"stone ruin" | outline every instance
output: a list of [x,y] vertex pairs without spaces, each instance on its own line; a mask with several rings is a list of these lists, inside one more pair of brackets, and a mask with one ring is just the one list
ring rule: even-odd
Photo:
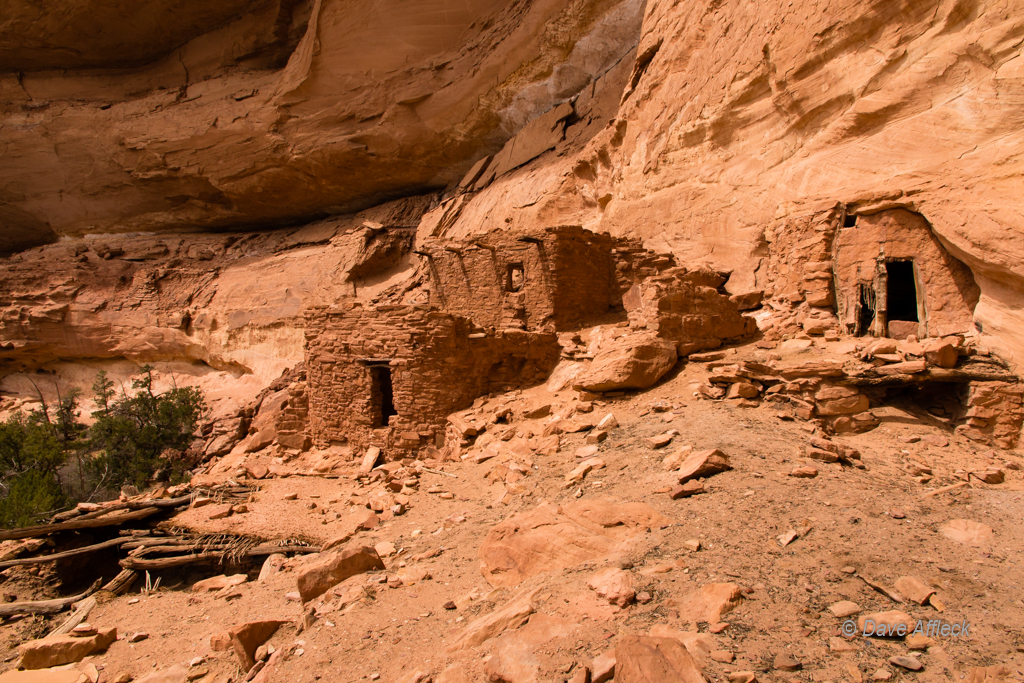
[[[280,402],[293,413],[261,409],[252,421],[247,452],[274,442],[294,449],[339,447],[350,457],[376,446],[389,460],[425,454],[450,458],[474,436],[454,426],[449,418],[482,397],[548,382],[551,387],[603,393],[650,388],[683,358],[707,363],[712,375],[699,392],[707,399],[776,402],[795,418],[816,421],[827,434],[859,433],[879,426],[879,408],[908,404],[977,442],[1004,448],[1016,446],[1024,416],[1024,389],[1010,370],[970,337],[978,294],[970,269],[945,250],[921,215],[902,208],[863,213],[837,204],[768,231],[768,255],[757,278],[768,287],[731,296],[724,292],[730,276],[707,267],[680,267],[671,255],[650,252],[639,242],[568,225],[527,231],[501,230],[462,240],[428,239],[417,245],[411,232],[374,226],[361,258],[369,264],[359,272],[369,278],[403,254],[419,257],[418,276],[370,301],[344,298],[332,306],[309,308],[305,314],[305,382],[265,399],[271,409]],[[714,351],[727,342],[753,338],[759,331],[764,349],[822,338],[835,345],[821,358],[756,361]],[[211,436],[216,452],[230,448],[232,434]]]
[[543,382],[561,355],[557,337],[553,332],[529,332],[512,328],[488,333],[467,318],[427,305],[389,305],[371,306],[351,300],[330,308],[316,308],[306,312],[307,359],[310,415],[309,430],[316,446],[347,445],[357,450],[376,445],[386,453],[417,451],[427,447],[443,447],[447,416],[482,395]]
[[654,254],[643,248],[638,241],[612,238],[609,234],[597,234],[575,225],[539,230],[510,232],[494,231],[478,239],[463,241],[427,241],[416,252],[423,257],[429,273],[431,302],[452,313],[463,316],[484,328],[537,330],[547,328],[558,331],[571,330],[610,317],[622,321],[622,296],[634,283],[674,265],[671,256]]
[[836,342],[852,337],[852,346],[847,350],[857,361],[810,361],[788,367],[722,363],[706,392],[716,398],[728,392],[735,397],[765,395],[790,404],[798,417],[818,420],[829,433],[863,432],[879,424],[870,408],[903,401],[912,404],[976,442],[1007,448],[1016,446],[1024,417],[1024,389],[1005,363],[970,339],[974,331],[973,312],[981,294],[970,269],[945,249],[923,216],[905,208],[858,209],[855,205],[836,204],[801,217],[782,221],[765,231],[769,255],[757,277],[771,306],[759,320],[765,340],[819,337]]
[[896,209],[863,216],[847,215],[834,238],[834,277],[837,311],[843,331],[854,336],[866,335],[904,339],[912,335],[920,339],[960,334],[970,329],[973,323],[973,310],[981,295],[969,268],[945,251],[921,215],[902,209]]
[[[306,356],[309,434],[317,447],[343,446],[357,452],[372,446],[381,449],[389,459],[450,446],[446,430],[449,414],[470,406],[477,397],[543,383],[575,345],[573,331],[599,324],[615,331],[594,356],[587,375],[576,384],[596,390],[644,388],[653,384],[675,364],[678,355],[721,345],[723,339],[748,335],[757,328],[721,290],[729,276],[706,269],[691,271],[677,266],[671,256],[651,253],[634,240],[617,239],[572,225],[532,231],[496,231],[474,240],[426,242],[415,250],[423,258],[429,302],[420,304],[367,303],[349,299],[330,307],[311,308],[306,314]],[[656,359],[644,355],[653,347]]]

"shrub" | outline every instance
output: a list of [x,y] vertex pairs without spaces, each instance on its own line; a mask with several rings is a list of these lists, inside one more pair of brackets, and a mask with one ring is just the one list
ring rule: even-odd
[[60,401],[61,407],[55,420],[51,420],[45,401],[42,410],[33,410],[26,416],[20,414],[13,416],[0,425],[0,488],[4,497],[0,503],[0,526],[10,527],[28,525],[45,513],[58,509],[67,503],[59,475],[60,468],[66,463],[73,445],[81,430],[76,421],[77,392],[72,392],[68,397]]
[[207,409],[201,391],[194,388],[177,388],[161,393],[153,392],[151,367],[142,367],[143,376],[132,381],[132,394],[124,390],[119,396],[104,372],[99,373],[93,386],[99,410],[94,413],[95,422],[89,429],[79,422],[79,392],[75,390],[59,398],[53,414],[40,393],[42,409],[16,415],[0,424],[0,526],[7,528],[32,524],[47,514],[79,501],[92,499],[107,492],[115,495],[125,483],[141,488],[154,478],[180,482],[191,463],[183,454],[191,444],[199,421]]
[[118,398],[113,384],[102,371],[93,386],[99,410],[92,415],[96,420],[90,430],[90,447],[99,454],[91,461],[102,485],[116,490],[127,483],[142,488],[158,473],[165,479],[179,481],[184,474],[184,461],[165,457],[165,452],[185,451],[191,443],[199,421],[207,408],[201,392],[195,388],[175,388],[161,394],[153,392],[151,368],[147,365],[142,368],[143,376],[132,381],[133,394],[124,393]]

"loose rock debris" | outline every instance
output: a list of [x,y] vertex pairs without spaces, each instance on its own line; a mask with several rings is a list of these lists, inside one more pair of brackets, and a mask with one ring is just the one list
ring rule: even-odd
[[[799,420],[780,424],[768,407],[736,417],[707,399],[663,401],[661,413],[646,401],[587,397],[591,414],[606,415],[606,437],[587,441],[592,431],[574,431],[573,399],[546,398],[544,416],[526,418],[532,397],[525,391],[483,401],[464,419],[478,430],[457,460],[383,461],[378,453],[367,471],[358,459],[335,479],[284,477],[270,473],[218,501],[210,489],[144,518],[110,526],[113,543],[94,537],[77,554],[44,560],[67,547],[63,534],[97,533],[104,528],[59,530],[4,545],[8,573],[44,569],[78,558],[114,553],[125,590],[107,590],[88,614],[90,628],[116,627],[122,638],[78,662],[144,677],[136,657],[157,665],[159,675],[197,681],[219,675],[259,680],[300,671],[312,660],[322,671],[413,680],[470,681],[489,676],[516,682],[547,674],[569,680],[622,680],[634,675],[691,680],[694,670],[733,682],[816,671],[843,680],[852,661],[862,678],[923,675],[947,664],[936,648],[970,660],[977,645],[939,636],[889,637],[889,630],[965,608],[956,586],[935,576],[960,577],[962,571],[1000,572],[1000,548],[1015,532],[978,501],[984,486],[1006,487],[1020,471],[1007,467],[1004,483],[991,485],[972,475],[953,441],[939,458],[928,441],[879,440],[888,426],[857,436],[826,435]],[[942,547],[953,574],[890,552],[890,535],[915,548],[912,538],[929,530]],[[839,634],[844,621],[854,619],[859,630],[869,616],[903,652],[875,652],[863,639]],[[664,434],[662,418],[681,406],[694,424],[679,423],[670,449],[649,450],[641,439]],[[213,620],[200,650],[189,644],[196,627],[167,620],[167,605],[187,619],[204,612]],[[930,467],[933,496],[906,475],[907,448]],[[430,647],[430,666],[406,667],[379,654]],[[277,625],[262,643],[235,646],[231,633],[243,635],[265,621]],[[280,521],[302,519],[290,541],[259,534]],[[755,436],[707,442],[708,424]],[[877,540],[879,551],[864,554],[843,543],[845,537]],[[175,560],[178,567],[132,569],[133,561]],[[814,479],[789,478],[795,453],[799,467],[816,470]],[[156,590],[142,592],[146,570],[164,580]],[[336,649],[349,653],[334,664],[317,656]],[[895,659],[917,655],[921,673]],[[549,417],[561,433],[542,435]],[[683,372],[664,391],[693,379]],[[233,508],[226,518],[210,513],[220,506]],[[754,544],[752,525],[765,531]]]

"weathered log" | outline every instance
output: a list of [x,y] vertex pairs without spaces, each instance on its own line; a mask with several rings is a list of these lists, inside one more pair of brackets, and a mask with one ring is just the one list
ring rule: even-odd
[[125,538],[118,538],[92,545],[52,554],[25,558],[21,558],[0,562],[0,570],[15,566],[34,564],[55,561],[104,549],[121,545],[131,539]]
[[164,545],[142,546],[129,553],[129,557],[141,557],[145,555],[152,554],[183,553],[192,552],[218,552],[231,550],[235,545],[230,543],[214,544],[205,544],[192,542],[187,544],[176,544]]
[[197,554],[183,555],[164,558],[152,559],[133,557],[128,557],[121,560],[120,564],[124,569],[141,570],[158,570],[208,562],[212,563],[224,561],[225,552],[206,552]]
[[79,603],[74,612],[59,627],[48,633],[48,637],[63,635],[68,633],[86,619],[92,610],[97,604],[95,597],[87,597]]
[[107,516],[106,514],[84,520],[85,515],[66,522],[28,527],[10,530],[0,531],[0,540],[10,540],[36,537],[66,531],[117,525],[147,517],[160,511],[159,507],[149,507],[131,511],[125,514]]
[[317,546],[275,545],[277,544],[262,544],[244,553],[248,556],[253,557],[264,556],[279,553],[285,553],[308,554],[321,552],[321,548]]
[[0,617],[7,617],[22,614],[28,615],[37,614],[54,614],[62,611],[75,603],[88,597],[99,589],[101,581],[97,579],[87,591],[77,596],[41,601],[19,602],[0,604]]
[[840,384],[864,387],[904,386],[929,382],[963,383],[973,381],[1004,381],[1015,382],[1018,378],[1008,372],[981,368],[957,369],[948,369],[932,367],[923,372],[911,374],[879,375],[871,371],[848,377],[839,381]]
[[211,545],[195,544],[193,553],[160,558],[142,557],[151,553],[164,552],[181,552],[188,548],[184,546],[161,546],[141,548],[131,555],[121,560],[120,565],[126,569],[143,570],[157,570],[201,563],[224,563],[225,561],[259,557],[277,553],[320,553],[320,547],[270,544],[265,544],[239,552],[233,552],[234,544],[223,544]]
[[129,501],[124,504],[127,508],[135,510],[151,507],[164,508],[171,508],[190,504],[192,499],[192,494],[188,494],[176,498],[160,499],[137,501]]
[[103,586],[101,590],[110,592],[116,595],[124,594],[131,586],[139,575],[134,570],[128,569],[124,569],[109,582]]

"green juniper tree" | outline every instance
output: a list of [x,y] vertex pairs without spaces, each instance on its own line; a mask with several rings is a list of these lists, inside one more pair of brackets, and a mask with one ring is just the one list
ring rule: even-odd
[[164,455],[169,452],[186,450],[192,442],[199,421],[207,409],[201,392],[195,388],[175,388],[163,393],[154,393],[151,366],[142,367],[142,377],[132,381],[133,394],[124,393],[118,398],[113,384],[102,371],[93,386],[98,409],[93,415],[95,421],[90,431],[90,447],[98,454],[92,461],[94,470],[104,486],[114,489],[126,484],[142,487],[161,470],[168,479],[178,480],[183,476],[184,463],[179,459],[169,461]]
[[124,484],[143,487],[155,478],[177,481],[182,479],[189,463],[183,457],[171,457],[187,450],[193,439],[199,422],[206,411],[206,404],[199,389],[175,387],[161,394],[153,390],[152,369],[147,365],[142,368],[142,376],[132,381],[132,391],[117,392],[105,372],[100,372],[93,386],[98,410],[93,414],[94,424],[88,428],[79,421],[79,392],[76,388],[61,396],[59,389],[57,404],[52,410],[38,390],[41,407],[26,414],[18,413],[0,424],[0,527],[9,528],[37,523],[49,513],[80,501],[117,493]]

